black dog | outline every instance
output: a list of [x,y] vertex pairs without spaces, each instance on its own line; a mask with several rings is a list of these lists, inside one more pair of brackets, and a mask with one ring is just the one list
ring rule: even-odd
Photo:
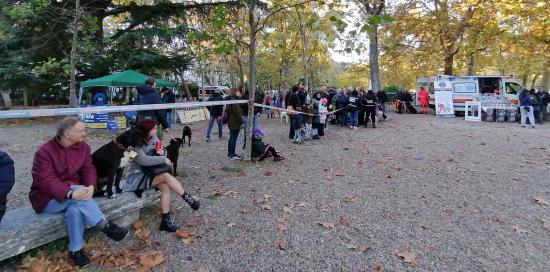
[[[98,196],[104,195],[106,193],[109,198],[113,198],[117,196],[113,193],[113,184],[115,185],[116,193],[121,193],[120,182],[124,169],[119,166],[126,150],[130,146],[138,146],[143,139],[144,139],[143,134],[139,129],[132,128],[117,136],[115,139],[101,147],[92,154],[92,160],[97,172],[98,181],[97,184],[98,191],[93,195]],[[102,189],[106,184],[106,190]]]
[[172,162],[173,166],[173,176],[177,176],[177,164],[179,157],[179,149],[182,145],[184,141],[180,138],[172,138],[170,141],[169,145],[165,147],[165,149],[167,153],[166,155],[168,159]]
[[191,130],[189,126],[184,126],[182,135],[181,139],[183,140],[183,143],[185,143],[185,138],[187,135],[188,139],[188,143],[189,147],[191,146],[191,138],[192,134]]

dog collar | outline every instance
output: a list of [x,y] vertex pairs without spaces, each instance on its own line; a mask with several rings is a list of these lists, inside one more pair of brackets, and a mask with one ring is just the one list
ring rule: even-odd
[[116,141],[116,139],[114,139],[111,141],[121,149],[125,150],[128,149],[121,144]]

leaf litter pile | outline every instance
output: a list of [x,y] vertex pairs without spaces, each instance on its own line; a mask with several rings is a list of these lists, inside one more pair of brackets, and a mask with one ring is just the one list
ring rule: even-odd
[[[477,125],[458,119],[441,119],[423,115],[391,115],[387,122],[380,124],[377,129],[351,131],[334,127],[328,130],[326,139],[297,145],[290,145],[286,139],[288,127],[284,127],[277,121],[262,120],[262,127],[270,141],[285,157],[286,161],[274,163],[270,159],[255,163],[227,161],[225,155],[227,141],[195,142],[192,147],[180,150],[181,169],[191,174],[189,178],[179,178],[187,189],[202,201],[202,209],[193,213],[178,197],[172,200],[172,215],[174,222],[184,225],[174,235],[158,231],[158,213],[144,217],[133,225],[133,233],[118,245],[98,234],[86,247],[95,267],[142,271],[151,269],[163,271],[242,271],[260,269],[279,271],[302,270],[329,271],[466,271],[487,270],[522,271],[527,267],[535,271],[544,271],[548,264],[545,252],[550,241],[550,182],[547,177],[550,167],[550,156],[540,146],[546,143],[539,133],[550,134],[550,128],[542,126],[536,130],[522,130],[513,124],[487,123],[482,130]],[[56,264],[49,271],[73,271],[74,267],[63,253],[41,253],[34,257],[24,257],[19,269],[30,271],[32,266]],[[95,150],[100,137],[92,134],[89,140]],[[173,135],[180,134],[181,128],[176,126]]]

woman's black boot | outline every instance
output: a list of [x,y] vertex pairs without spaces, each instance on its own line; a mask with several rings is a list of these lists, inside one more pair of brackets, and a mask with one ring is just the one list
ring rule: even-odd
[[161,222],[159,229],[159,230],[163,231],[174,232],[178,230],[179,228],[179,226],[175,224],[171,221],[170,214],[171,213],[164,213],[166,214],[161,214],[162,217]]

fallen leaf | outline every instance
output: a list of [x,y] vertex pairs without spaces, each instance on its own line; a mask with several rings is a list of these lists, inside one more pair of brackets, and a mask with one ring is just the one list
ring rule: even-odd
[[186,245],[189,245],[193,243],[194,239],[194,237],[187,237],[189,238],[184,238],[180,240]]
[[346,248],[350,250],[354,250],[357,249],[357,246],[352,244],[346,244]]
[[385,178],[391,179],[392,178],[391,175],[386,175]]
[[136,237],[141,240],[146,241],[151,232],[150,231],[149,229],[145,228],[140,228],[135,231]]
[[229,223],[228,222],[227,227],[231,227],[230,228],[236,225],[234,222],[230,222],[232,223]]
[[396,254],[406,263],[409,263],[413,265],[414,267],[417,263],[417,262],[415,254],[407,250],[403,251]]
[[331,229],[335,227],[336,226],[332,223],[326,222],[318,222],[318,224],[326,228],[327,229]]
[[271,206],[269,205],[262,205],[259,207],[263,210],[272,210]]
[[404,146],[405,149],[412,149],[412,147],[410,146]]
[[306,203],[304,202],[300,202],[302,203],[297,204],[297,207],[305,207],[306,205]]
[[184,238],[185,239],[190,237],[194,237],[198,235],[196,233],[184,228],[179,228],[175,233],[176,237],[180,238]]
[[260,205],[265,203],[268,201],[263,197],[258,197],[254,199],[253,198],[253,203],[257,205]]
[[194,272],[209,272],[208,268],[204,267],[202,267],[192,270]]
[[529,231],[524,229],[519,228],[521,227],[515,226],[513,228],[516,233],[525,234],[529,234]]
[[139,263],[145,267],[150,268],[154,267],[165,261],[165,257],[163,253],[159,251],[155,251],[157,252],[149,252],[140,254],[139,259]]
[[344,174],[340,172],[337,172],[333,175],[340,177],[346,176]]
[[378,263],[374,266],[373,271],[374,272],[381,272],[382,270],[381,265]]
[[364,246],[360,246],[359,249],[360,251],[366,253],[370,248],[370,246],[366,245],[362,245]]
[[344,196],[343,199],[344,202],[349,203],[353,203],[357,201],[355,200],[357,200],[355,196]]
[[189,227],[194,227],[198,225],[200,221],[199,217],[194,217],[188,220],[184,223],[184,226]]
[[263,197],[263,198],[267,200],[271,198],[272,198],[272,196],[268,194],[264,194]]
[[346,219],[343,217],[341,217],[338,222],[341,225],[346,226],[350,226],[350,221]]
[[142,228],[144,225],[144,221],[142,220],[138,220],[136,221],[135,221],[132,225],[135,231],[136,230]]
[[288,227],[286,223],[280,219],[279,219],[276,224],[277,224],[277,230],[281,232],[286,232],[288,229]]
[[545,206],[549,205],[549,203],[543,199],[541,198],[533,198],[534,202],[540,206],[543,207],[541,206]]
[[245,214],[247,214],[251,211],[245,208],[244,208],[240,210],[240,213]]
[[276,243],[275,247],[280,250],[286,250],[288,246],[286,242],[284,241],[278,240]]
[[275,172],[271,171],[267,171],[263,174],[266,176],[271,176],[275,175]]
[[290,207],[286,206],[284,206],[283,209],[284,212],[291,214],[293,213]]
[[326,207],[321,206],[316,208],[318,209],[318,210],[322,212],[329,212],[330,210],[330,209]]
[[544,228],[548,230],[550,230],[550,221],[542,220],[541,220],[543,223],[543,228]]

